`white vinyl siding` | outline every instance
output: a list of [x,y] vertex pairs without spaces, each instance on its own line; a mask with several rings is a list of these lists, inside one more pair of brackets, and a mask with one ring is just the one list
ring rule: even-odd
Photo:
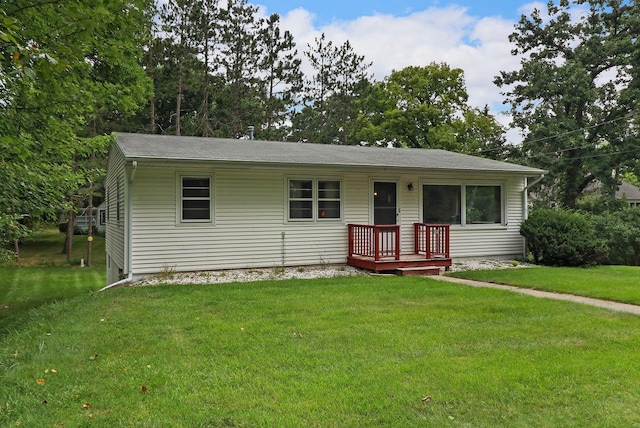
[[[216,221],[205,225],[181,223],[176,205],[180,199],[175,177],[185,172],[183,167],[152,166],[143,164],[138,167],[132,187],[132,270],[135,275],[153,274],[167,268],[183,271],[262,267],[291,266],[347,262],[347,223],[368,224],[372,223],[370,205],[370,183],[379,178],[375,169],[353,172],[323,168],[301,171],[290,169],[233,168],[226,166],[204,165],[200,168],[188,167],[190,176],[215,176],[211,217]],[[502,179],[505,218],[503,224],[453,228],[451,248],[453,257],[513,256],[522,254],[522,238],[519,234],[519,225],[524,214],[522,209],[524,177]],[[322,180],[326,177],[340,177],[341,220],[320,221],[318,207],[314,208],[313,217],[319,221],[289,221],[289,179]],[[427,176],[402,173],[387,177],[398,183],[398,204],[402,253],[413,253],[413,224],[421,221],[421,182],[460,180],[460,174],[444,173]],[[487,176],[469,175],[469,182],[481,182]],[[408,183],[413,183],[413,191],[409,190]]]
[[123,184],[125,180],[124,156],[115,144],[110,150],[105,181],[105,190],[107,195],[106,204],[107,215],[105,232],[106,252],[110,261],[107,272],[107,281],[110,283],[117,281],[120,273],[125,273],[126,262],[125,243],[125,226],[124,222],[120,220],[123,216],[124,198]]

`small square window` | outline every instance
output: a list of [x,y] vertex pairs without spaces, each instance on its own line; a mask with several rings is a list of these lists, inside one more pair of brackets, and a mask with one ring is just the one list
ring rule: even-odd
[[181,179],[181,220],[186,222],[211,221],[211,177],[189,177],[183,176]]

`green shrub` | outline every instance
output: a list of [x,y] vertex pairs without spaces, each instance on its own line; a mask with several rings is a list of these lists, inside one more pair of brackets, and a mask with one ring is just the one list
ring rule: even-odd
[[640,207],[632,207],[624,210],[601,215],[594,218],[595,229],[600,237],[601,235],[605,241],[609,251],[605,262],[609,264],[628,265],[640,265]]
[[628,206],[627,200],[607,196],[597,196],[595,197],[584,198],[576,203],[578,209],[589,213],[598,215],[625,210]]
[[528,251],[532,254],[534,261],[538,264],[562,266],[583,266],[596,264],[606,258],[607,248],[603,240],[596,235],[593,224],[586,215],[571,211],[548,209],[537,209],[521,225],[520,234],[526,238]]

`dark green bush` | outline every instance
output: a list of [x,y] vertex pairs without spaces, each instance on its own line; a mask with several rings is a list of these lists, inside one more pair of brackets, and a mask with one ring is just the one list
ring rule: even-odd
[[593,214],[599,215],[613,212],[622,211],[629,207],[626,200],[607,196],[598,196],[581,199],[577,203],[577,209]]
[[605,262],[609,264],[632,265],[640,265],[640,207],[634,207],[618,211],[601,215],[594,218],[595,229],[599,236],[603,237],[609,250]]
[[596,264],[606,258],[607,248],[603,240],[596,235],[593,224],[586,215],[571,211],[551,209],[537,209],[531,213],[530,217],[521,224],[520,234],[526,238],[528,251],[533,255],[534,260],[538,264],[561,266],[584,266]]

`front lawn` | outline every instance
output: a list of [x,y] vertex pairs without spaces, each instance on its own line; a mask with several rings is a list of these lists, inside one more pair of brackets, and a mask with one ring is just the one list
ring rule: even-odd
[[364,277],[277,281],[199,286],[162,286],[115,289],[84,295],[35,308],[19,330],[0,340],[0,426],[340,426],[510,426],[630,426],[640,424],[640,364],[640,318],[582,305],[529,297],[499,290],[472,288],[420,278]]
[[451,273],[451,276],[487,282],[511,285],[527,288],[565,293],[640,305],[640,267],[622,266],[598,266],[589,268],[577,268],[543,267],[515,269],[471,271]]

